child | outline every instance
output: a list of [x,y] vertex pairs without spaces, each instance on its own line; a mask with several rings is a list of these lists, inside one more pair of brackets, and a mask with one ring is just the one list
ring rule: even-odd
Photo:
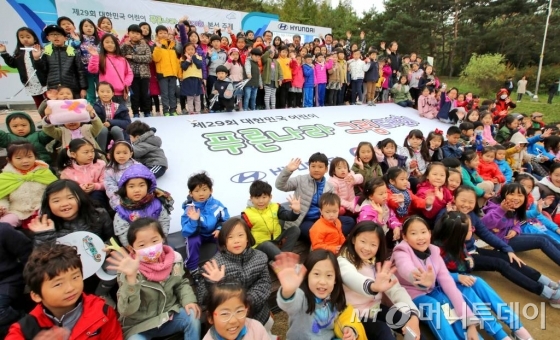
[[[362,321],[368,339],[396,339],[386,324],[385,314],[390,308],[381,302],[383,297],[387,298],[394,304],[405,305],[409,308],[410,318],[402,327],[412,330],[416,335],[416,339],[420,339],[419,318],[419,311],[404,288],[402,288],[393,274],[397,270],[387,268],[390,262],[385,262],[388,254],[383,231],[376,222],[365,221],[357,224],[342,247],[338,258],[343,284],[344,293],[348,303],[358,310],[359,316],[367,312],[368,318]],[[402,320],[396,313],[394,319]],[[371,316],[372,311],[377,313]]]
[[97,138],[97,141],[100,147],[100,150],[106,150],[108,144],[109,134],[113,141],[126,140],[128,141],[130,137],[126,132],[126,128],[130,125],[131,121],[128,108],[125,103],[117,103],[113,101],[114,93],[113,86],[107,82],[100,82],[98,85],[98,95],[99,99],[93,106],[94,110],[104,126]]
[[316,103],[318,107],[323,107],[325,103],[325,97],[327,81],[327,72],[332,69],[333,65],[333,61],[330,57],[326,63],[325,60],[325,56],[322,54],[317,54],[316,59],[314,72],[315,76],[315,83],[317,87]]
[[183,55],[181,58],[182,79],[181,84],[181,95],[186,96],[187,102],[187,110],[189,114],[201,113],[201,98],[203,83],[203,58],[197,53],[194,45],[188,42],[183,49]]
[[132,223],[127,233],[129,254],[122,247],[111,253],[111,257],[106,260],[112,264],[107,268],[118,271],[117,281],[119,285],[118,298],[118,309],[123,327],[124,337],[128,339],[136,337],[151,338],[158,336],[165,337],[179,332],[183,333],[184,339],[200,339],[200,309],[197,304],[195,295],[188,281],[184,276],[183,261],[181,255],[173,250],[170,246],[164,245],[165,235],[160,224],[155,220],[148,218],[140,218]]
[[212,93],[214,85],[217,79],[217,67],[222,66],[226,63],[228,57],[226,51],[221,48],[220,37],[214,34],[210,38],[210,43],[211,47],[208,51],[206,57],[206,62],[208,66],[208,76],[206,84],[207,93]]
[[509,164],[506,159],[506,149],[503,145],[498,144],[494,146],[494,147],[496,151],[495,158],[494,162],[496,163],[499,169],[500,173],[504,176],[505,180],[505,183],[511,183],[513,175],[513,172]]
[[[218,108],[223,108],[227,112],[232,112],[235,104],[233,96],[234,89],[231,80],[227,78],[228,70],[226,66],[220,65],[215,70],[217,77],[213,85],[212,90],[212,94],[218,96],[217,105],[218,103]],[[217,110],[216,109],[215,105],[213,110]]]
[[444,158],[450,158],[452,157],[457,158],[461,158],[464,149],[460,143],[461,131],[459,127],[455,126],[450,126],[447,131],[447,141],[443,143],[442,148]]
[[456,169],[457,168],[447,168],[449,173],[446,185],[448,190],[453,194],[454,194],[456,190],[462,183],[462,176],[461,171]]
[[[511,139],[511,143],[503,143],[508,146],[506,153],[506,159],[509,164],[514,172],[526,172],[531,173],[531,169],[530,162],[536,157],[527,153],[528,139],[521,133],[517,132],[513,134]],[[532,136],[534,142],[535,138],[537,140],[541,137],[536,135],[536,138]]]
[[512,109],[516,108],[516,104],[512,102],[509,97],[509,93],[507,89],[502,88],[496,95],[496,101],[495,108],[493,114],[493,120],[496,124],[500,123],[508,115],[508,111],[511,107]]
[[[467,339],[472,340],[479,338],[476,326],[480,321],[466,304],[461,292],[455,284],[439,252],[439,248],[430,244],[430,231],[426,222],[418,216],[413,216],[406,221],[403,226],[403,237],[404,241],[395,247],[392,257],[397,269],[396,275],[398,280],[411,296],[415,304],[420,306],[421,317],[427,317],[429,327],[438,338],[445,339],[463,339],[466,326]],[[432,310],[447,306],[449,310],[453,309],[461,321],[450,324],[444,313],[435,313],[437,320],[434,320],[434,314],[428,310]]]
[[513,114],[512,115],[508,115],[504,117],[503,121],[504,125],[498,132],[495,139],[499,143],[503,143],[509,141],[513,135],[518,131],[519,121],[517,118],[517,115]]
[[511,183],[502,187],[499,197],[489,201],[487,205],[483,208],[485,215],[481,219],[488,229],[492,231],[499,238],[510,245],[515,251],[524,251],[532,249],[539,249],[544,252],[547,256],[557,264],[560,265],[560,243],[556,242],[552,237],[546,234],[521,234],[521,224],[526,220],[527,202],[527,194],[524,187],[518,183]]
[[85,98],[88,86],[84,71],[81,65],[81,52],[75,49],[71,46],[65,46],[66,38],[66,32],[60,27],[56,25],[49,25],[44,28],[43,32],[51,44],[46,46],[42,54],[40,49],[35,49],[32,53],[39,78],[46,77],[46,84],[49,89],[54,89],[61,85],[71,88],[75,98]]
[[174,40],[169,38],[168,29],[163,25],[158,25],[156,28],[156,36],[155,47],[153,51],[152,59],[155,64],[158,77],[164,116],[176,116],[177,105],[176,90],[177,77],[181,74],[179,59],[178,59]]
[[458,108],[456,104],[456,98],[458,94],[458,88],[451,88],[448,92],[446,87],[444,83],[441,88],[440,102],[439,109],[437,116],[438,119],[445,123],[457,124],[460,120],[461,121],[466,113],[463,108]]
[[429,151],[424,139],[422,131],[418,129],[413,129],[408,134],[404,142],[404,147],[399,147],[397,152],[402,155],[407,157],[411,160],[407,167],[410,175],[411,185],[415,190],[418,180],[417,180],[425,171],[428,165],[431,160]]
[[485,111],[481,113],[480,118],[481,123],[482,121],[483,127],[483,134],[482,132],[483,140],[488,144],[494,146],[498,144],[498,143],[494,138],[494,130],[495,126],[493,123],[492,119],[492,115],[489,111]]
[[2,183],[2,189],[0,192],[0,222],[9,224],[13,227],[20,226],[26,230],[30,221],[37,216],[41,203],[41,199],[47,185],[57,180],[57,179],[50,170],[47,164],[37,159],[37,153],[31,143],[24,141],[18,141],[10,144],[7,149],[7,159],[8,163],[2,170],[0,174],[0,183]]
[[105,16],[100,16],[98,20],[98,25],[97,23],[98,28],[99,38],[102,38],[104,35],[109,34],[113,35],[118,38],[118,34],[113,29],[112,21],[107,17]]
[[[312,226],[320,217],[319,199],[324,193],[333,192],[334,189],[324,176],[327,172],[328,164],[328,160],[327,156],[321,153],[315,153],[309,159],[309,174],[305,175],[300,175],[294,178],[290,178],[293,172],[300,168],[301,163],[301,159],[297,158],[291,160],[276,179],[275,185],[277,189],[285,192],[294,191],[294,197],[301,197],[300,217],[295,221],[285,223],[284,228],[299,227],[301,231],[300,238],[309,242],[309,231]],[[339,216],[342,226],[343,234],[348,234],[355,223],[351,217],[345,216]]]
[[152,172],[142,164],[135,164],[127,168],[122,175],[118,182],[118,189],[117,193],[120,199],[119,205],[115,207],[116,212],[113,223],[115,234],[119,239],[121,245],[128,246],[127,235],[131,223],[140,218],[151,218],[157,220],[167,238],[170,227],[170,212],[173,208],[173,200],[170,195],[162,190],[157,188],[156,178]]
[[381,178],[376,178],[366,182],[366,183],[363,195],[366,199],[361,203],[359,215],[357,219],[357,223],[364,221],[371,221],[381,226],[386,236],[387,244],[391,244],[400,239],[401,222],[397,218],[394,211],[388,207],[388,190],[385,181]]
[[412,107],[414,104],[411,97],[410,93],[410,89],[408,85],[408,77],[402,74],[399,79],[399,83],[392,86],[391,93],[393,95],[394,101],[396,104],[402,107]]
[[303,91],[304,79],[302,65],[302,57],[297,55],[294,51],[290,53],[291,60],[290,67],[292,74],[293,81],[291,86],[289,90],[289,100],[290,108],[296,108],[302,107],[303,103]]
[[477,169],[478,173],[483,180],[488,181],[494,183],[494,191],[497,192],[501,186],[507,182],[504,176],[501,172],[497,164],[494,162],[496,154],[496,149],[491,146],[486,146],[482,152],[482,156],[479,160],[479,164]]
[[464,122],[459,125],[459,127],[461,134],[459,143],[463,143],[464,147],[468,147],[474,144],[475,137],[474,134],[474,124],[470,122]]
[[323,193],[319,200],[319,208],[321,212],[321,217],[314,223],[309,232],[310,236],[312,250],[321,249],[325,249],[337,254],[345,240],[345,237],[342,232],[341,223],[338,219],[338,215],[340,207],[340,198],[334,193]]
[[304,58],[305,63],[302,67],[302,72],[304,77],[303,90],[303,108],[313,107],[313,100],[314,96],[313,92],[315,87],[315,81],[313,61],[313,57],[311,54],[307,54]]
[[540,129],[544,128],[545,125],[543,121],[543,114],[539,112],[535,112],[531,114],[531,119],[533,123],[533,128]]
[[435,97],[435,92],[426,86],[421,90],[421,94],[418,99],[418,111],[420,116],[425,118],[432,119],[436,118],[438,111],[438,103]]
[[[351,170],[355,173],[362,175],[363,179],[362,184],[374,178],[383,176],[383,173],[381,167],[378,162],[373,145],[369,142],[360,142],[357,147],[355,152],[355,156],[354,163]],[[361,185],[355,185],[354,190],[355,194],[359,194],[363,189]]]
[[22,315],[14,307],[22,298],[24,293],[25,285],[23,274],[24,267],[33,248],[33,243],[25,234],[18,230],[13,228],[13,226],[7,223],[0,222],[0,236],[2,240],[5,240],[0,247],[0,286],[2,290],[2,301],[0,304],[0,312],[3,317],[0,321],[0,336],[5,337],[9,328]]
[[186,243],[188,254],[185,265],[190,272],[195,281],[200,278],[199,266],[199,250],[202,243],[214,242],[219,235],[222,227],[222,223],[228,220],[230,216],[226,207],[219,201],[212,196],[213,188],[213,183],[212,179],[208,177],[207,173],[203,172],[191,176],[188,180],[189,195],[182,206],[185,211],[181,218],[182,232],[182,236],[186,238]]
[[538,200],[542,198],[547,200],[547,204],[543,206],[543,210],[551,216],[554,222],[558,225],[560,222],[560,214],[556,213],[558,205],[560,201],[560,163],[556,162],[551,165],[549,169],[550,175],[545,177],[537,183],[537,188],[533,191],[534,199]]
[[104,185],[109,202],[110,208],[115,209],[120,203],[120,198],[117,192],[119,188],[118,184],[121,177],[125,170],[131,166],[139,163],[132,158],[133,154],[133,149],[130,143],[121,140],[114,143],[112,147],[110,148],[108,156],[109,160],[105,170],[104,181]]
[[145,41],[142,35],[142,30],[139,25],[133,24],[128,27],[128,34],[129,40],[121,46],[122,54],[128,61],[132,70],[133,77],[130,88],[131,94],[130,100],[132,110],[134,117],[138,118],[141,111],[145,117],[150,117],[152,112],[150,94],[149,92],[151,75],[149,66],[152,61],[152,55],[150,47]]
[[99,73],[99,81],[105,81],[113,86],[114,94],[113,100],[119,103],[125,104],[128,97],[128,90],[132,83],[134,75],[127,59],[123,57],[117,38],[110,34],[106,34],[101,38],[99,51],[93,46],[88,50],[91,56],[88,66],[89,73]]
[[149,170],[158,178],[164,175],[168,167],[168,163],[164,151],[161,147],[162,143],[161,138],[155,135],[155,128],[150,128],[146,123],[136,120],[127,127],[126,130],[130,137],[134,151],[134,159],[151,169]]
[[250,103],[250,110],[256,110],[256,103],[257,91],[260,87],[262,90],[263,84],[259,66],[261,60],[262,52],[259,48],[251,48],[250,58],[247,59],[244,66],[245,74],[246,79],[250,79],[247,83],[244,88],[244,99],[243,108],[246,112],[249,108]]
[[31,48],[36,49],[40,54],[41,50],[41,43],[34,31],[27,27],[22,27],[17,30],[16,35],[17,43],[12,57],[8,52],[5,45],[0,43],[0,54],[8,67],[16,68],[19,74],[21,82],[24,86],[27,92],[33,99],[38,109],[44,99],[44,94],[46,90],[47,79],[44,74],[36,69],[36,63],[32,51],[20,50],[23,48]]
[[264,85],[265,95],[264,99],[265,101],[265,109],[267,110],[276,108],[276,92],[282,82],[283,78],[282,70],[277,60],[278,59],[274,59],[275,51],[272,47],[267,47],[264,52],[262,58],[263,67],[262,76],[262,80]]
[[323,339],[342,338],[346,340],[367,339],[363,326],[353,315],[354,309],[346,303],[343,288],[343,283],[340,271],[335,255],[329,251],[322,249],[310,252],[303,266],[299,264],[299,255],[284,252],[278,256],[274,265],[281,285],[277,295],[277,302],[279,307],[289,315],[289,328],[287,334],[287,339],[308,339],[312,338]]
[[351,80],[351,96],[350,105],[360,105],[363,103],[361,101],[363,97],[363,82],[365,74],[369,69],[371,65],[369,58],[368,57],[365,61],[361,59],[361,51],[358,49],[352,51],[352,59],[348,60],[347,64],[348,70],[349,75]]
[[104,172],[106,163],[102,160],[100,160],[97,152],[91,143],[81,138],[72,140],[65,151],[60,152],[57,164],[58,168],[61,172],[60,179],[71,179],[78,183],[82,189],[93,199],[103,204],[107,201],[104,185]]
[[[61,143],[61,149],[66,149],[72,139],[83,138],[92,144],[95,148],[99,148],[96,138],[101,132],[103,128],[103,124],[100,119],[96,114],[94,108],[88,104],[86,108],[90,116],[91,120],[89,124],[83,124],[78,122],[74,123],[67,123],[61,126],[55,126],[50,123],[50,116],[52,113],[52,109],[47,106],[44,110],[45,115],[43,127],[44,133],[54,139]],[[65,100],[72,99],[72,93],[70,88],[66,87],[59,87],[57,96],[57,100]]]
[[16,111],[8,114],[5,119],[5,123],[8,131],[0,130],[0,147],[7,148],[10,143],[23,140],[29,141],[32,144],[36,151],[40,160],[48,164],[52,161],[50,153],[46,150],[46,145],[52,141],[52,138],[43,131],[37,131],[34,123],[31,117],[27,113]]
[[255,240],[254,248],[263,252],[268,256],[269,263],[273,262],[276,256],[282,252],[291,252],[294,248],[300,234],[300,229],[294,227],[283,229],[279,221],[295,221],[299,218],[300,212],[300,198],[288,197],[291,210],[289,210],[277,203],[271,203],[272,195],[272,189],[271,185],[258,179],[251,184],[249,191],[250,197],[247,208],[240,215],[248,225]]
[[[381,173],[386,172],[390,167],[394,167],[396,166],[406,168],[407,166],[407,157],[400,155],[396,153],[397,147],[396,143],[393,139],[387,138],[378,143],[375,152],[381,168]],[[380,150],[381,156],[379,153]]]
[[518,317],[501,298],[482,278],[470,275],[474,265],[474,260],[467,252],[464,241],[472,239],[472,227],[469,217],[465,214],[453,211],[444,214],[435,225],[432,242],[439,247],[441,257],[460,291],[461,291],[469,307],[480,306],[476,308],[483,314],[484,329],[495,339],[509,339],[501,324],[490,314],[493,310],[504,323],[508,324],[512,330],[515,339],[533,339],[526,329],[522,326]]
[[480,114],[478,110],[474,109],[471,109],[467,114],[465,121],[473,123],[479,121],[480,121]]
[[409,183],[407,179],[407,172],[404,168],[394,167],[388,170],[384,177],[386,183],[388,188],[388,204],[390,209],[394,210],[398,219],[401,223],[408,217],[413,214],[415,210],[423,209],[427,210],[431,209],[435,199],[435,193],[428,193],[424,201],[412,193],[411,189],[408,189]]
[[356,206],[356,197],[354,191],[354,186],[359,185],[363,183],[363,176],[360,174],[356,174],[352,171],[350,171],[348,163],[344,158],[336,157],[330,163],[329,175],[330,177],[328,181],[333,187],[336,194],[340,197],[341,203],[340,215],[350,214],[354,214]]
[[435,195],[433,203],[429,209],[421,209],[421,212],[427,220],[433,221],[440,211],[446,207],[453,199],[452,194],[446,186],[449,173],[447,169],[442,163],[434,162],[435,163],[430,163],[426,171],[423,176],[423,180],[417,187],[417,195],[419,198],[426,199]]
[[[463,154],[461,158],[462,176],[463,184],[472,187],[480,198],[479,203],[483,203],[490,198],[494,196],[494,183],[490,181],[486,181],[481,178],[478,173],[478,169],[480,161],[478,154],[473,150],[468,148]],[[482,207],[484,204],[480,204]]]
[[[12,340],[23,339],[37,339],[41,337],[48,339],[62,338],[61,333],[70,339],[123,339],[122,330],[114,310],[105,304],[104,300],[94,295],[90,295],[83,292],[84,284],[82,277],[82,263],[75,247],[62,244],[47,243],[37,246],[27,260],[23,274],[26,284],[30,290],[30,296],[37,305],[32,311],[18,322],[12,325],[6,339]],[[64,292],[59,292],[60,288],[64,286]]]
[[97,48],[100,42],[97,26],[91,19],[85,18],[79,24],[80,38],[81,42],[79,46],[81,53],[81,60],[88,86],[86,99],[91,106],[96,102],[96,87],[99,81],[97,74],[91,74],[87,71],[91,56],[88,49],[92,46]]
[[440,162],[444,160],[443,151],[441,146],[444,144],[443,131],[435,128],[435,131],[431,131],[428,136],[426,140],[426,144],[428,147],[429,154],[432,162]]
[[272,326],[271,315],[267,302],[269,296],[271,292],[271,283],[268,268],[268,258],[263,252],[253,249],[255,242],[249,228],[241,218],[232,218],[224,222],[218,240],[219,252],[209,261],[204,265],[202,274],[205,280],[199,284],[197,293],[198,299],[203,305],[211,298],[208,294],[208,287],[223,280],[227,276],[239,281],[247,291],[249,306],[252,318],[258,321],[265,327],[270,322],[269,331]]
[[260,322],[247,317],[250,304],[249,297],[246,289],[238,280],[225,278],[220,283],[209,285],[209,291],[207,303],[207,313],[208,323],[212,326],[202,340],[218,340],[225,339],[256,340],[265,339],[269,337],[267,331]]
[[373,106],[374,102],[376,89],[376,85],[379,80],[380,76],[379,68],[380,66],[377,60],[377,49],[373,49],[368,52],[368,58],[370,61],[370,65],[369,70],[365,72],[364,76],[364,80],[366,87],[366,93],[363,94],[367,96],[366,97],[368,106]]
[[[236,48],[231,48],[228,53],[229,55],[228,61],[224,65],[228,70],[230,79],[233,83],[234,89],[243,79],[244,66],[239,50]],[[236,104],[235,105],[237,110],[240,111],[243,109],[243,103],[242,96],[243,90],[237,90],[234,92],[235,100]],[[286,101],[287,99],[287,93],[286,95]]]
[[382,93],[382,102],[385,103],[389,102],[389,96],[391,84],[392,75],[391,60],[390,58],[387,58],[385,63],[382,69],[382,78],[384,78],[385,79],[382,85],[383,92]]

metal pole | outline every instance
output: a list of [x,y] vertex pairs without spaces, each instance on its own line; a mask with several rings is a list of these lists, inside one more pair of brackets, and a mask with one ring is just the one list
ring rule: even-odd
[[543,62],[545,47],[546,40],[549,23],[549,19],[551,14],[552,8],[552,0],[549,0],[548,8],[547,11],[547,15],[544,34],[541,53],[540,56],[539,64],[536,82],[535,88],[535,92],[533,98],[534,100],[538,100],[538,93],[541,74]]

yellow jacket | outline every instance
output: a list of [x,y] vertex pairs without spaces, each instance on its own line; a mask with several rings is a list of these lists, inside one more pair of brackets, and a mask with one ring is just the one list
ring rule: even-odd
[[334,329],[335,337],[341,339],[343,338],[343,329],[346,327],[352,328],[357,335],[356,340],[365,340],[367,339],[364,328],[360,320],[359,315],[351,305],[347,305],[347,307],[344,311],[340,312],[335,321]]
[[180,66],[180,62],[177,56],[177,53],[175,49],[175,41],[171,40],[166,40],[164,39],[159,41],[161,43],[162,47],[155,46],[153,53],[153,60],[155,64],[157,73],[164,77],[169,77],[174,76],[180,78],[182,73]]
[[[197,67],[194,62],[190,64],[190,65],[186,70],[182,70],[182,79],[185,79],[190,77],[194,77],[202,79],[202,69]],[[204,62],[201,57],[197,55],[193,55],[192,58],[194,58],[198,59],[201,63]]]
[[245,220],[251,229],[251,233],[255,239],[255,247],[264,242],[274,240],[281,234],[282,228],[279,222],[278,213],[280,205],[276,203],[270,203],[266,209],[260,210],[252,206],[248,207],[243,211],[242,216]]
[[292,72],[290,66],[291,60],[290,58],[286,58],[278,57],[278,59],[277,60],[280,66],[282,73],[283,77],[283,81],[291,81],[292,79]]

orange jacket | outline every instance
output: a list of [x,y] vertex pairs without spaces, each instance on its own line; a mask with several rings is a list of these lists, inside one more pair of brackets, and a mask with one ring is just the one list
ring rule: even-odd
[[330,222],[322,217],[313,224],[310,230],[310,234],[311,244],[312,250],[321,249],[331,250],[334,254],[338,254],[339,249],[341,245],[345,242],[345,237],[342,232],[340,219],[337,219],[335,223]]

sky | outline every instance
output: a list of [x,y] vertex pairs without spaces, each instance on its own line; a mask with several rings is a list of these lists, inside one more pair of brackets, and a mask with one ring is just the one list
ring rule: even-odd
[[[362,12],[364,11],[368,11],[373,6],[375,6],[378,11],[383,11],[383,0],[351,0],[352,2],[353,7],[357,14],[361,16]],[[333,7],[337,6],[339,1],[340,0],[332,0],[332,3]]]

